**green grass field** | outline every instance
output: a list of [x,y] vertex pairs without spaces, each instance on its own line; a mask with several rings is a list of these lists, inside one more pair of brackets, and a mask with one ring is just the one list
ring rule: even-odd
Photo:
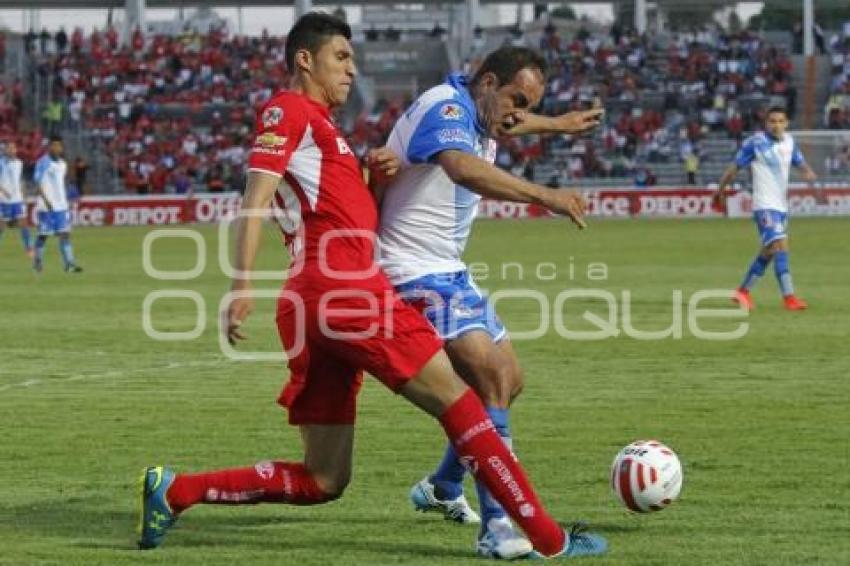
[[[9,564],[470,564],[476,530],[411,512],[407,499],[408,487],[432,468],[444,447],[437,425],[370,380],[361,396],[354,479],[344,498],[321,508],[198,506],[183,517],[162,548],[141,555],[134,547],[135,480],[141,467],[159,462],[187,471],[247,465],[268,458],[299,458],[299,439],[274,401],[287,372],[278,362],[229,362],[219,350],[216,333],[218,303],[229,284],[218,265],[216,229],[202,226],[209,260],[201,276],[193,281],[155,281],[142,271],[143,228],[79,229],[75,234],[77,256],[87,271],[78,277],[61,273],[55,241],[50,241],[44,274],[33,276],[13,232],[0,241],[0,416],[0,563]],[[746,337],[731,341],[701,341],[689,330],[685,308],[683,338],[644,342],[624,335],[600,341],[565,340],[553,330],[540,339],[516,343],[528,382],[512,416],[516,448],[552,513],[565,522],[585,518],[610,538],[611,552],[597,564],[746,565],[850,564],[850,356],[850,269],[846,248],[848,219],[794,219],[791,265],[799,291],[812,305],[804,314],[783,311],[772,271],[754,293],[759,308],[749,317]],[[598,221],[582,234],[560,221],[479,222],[466,259],[489,265],[489,277],[480,284],[490,290],[526,287],[551,298],[564,289],[590,287],[631,292],[632,326],[648,330],[670,326],[673,290],[682,290],[685,304],[695,291],[736,286],[756,247],[754,227],[743,221]],[[634,439],[657,437],[678,450],[686,472],[681,500],[660,514],[631,516],[613,498],[608,485],[609,464],[618,449]],[[164,289],[192,289],[203,296],[208,321],[203,336],[193,341],[157,342],[142,331],[142,304],[148,292]],[[153,325],[161,332],[188,331],[195,325],[195,305],[188,299],[163,299],[152,306]],[[158,269],[186,270],[195,262],[194,244],[185,238],[155,242],[154,263]],[[270,299],[263,299],[248,326],[251,339],[244,348],[277,351]],[[497,307],[509,328],[519,331],[537,327],[539,307],[529,300],[506,300]],[[568,301],[566,320],[572,328],[594,328],[579,318],[584,308],[605,316],[601,301]],[[282,265],[285,256],[270,232],[261,263],[266,269]],[[532,273],[537,262],[555,262],[557,278],[543,281]],[[591,262],[607,265],[606,281],[589,281],[586,270]],[[740,321],[719,320],[702,325],[717,330],[734,328]],[[523,282],[515,265],[501,278],[502,262],[524,266]]]

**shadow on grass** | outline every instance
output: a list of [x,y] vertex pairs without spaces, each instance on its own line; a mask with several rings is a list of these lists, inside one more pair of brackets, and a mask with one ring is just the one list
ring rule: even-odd
[[[460,548],[447,548],[445,544],[396,540],[419,528],[428,530],[444,528],[460,541],[472,537],[473,533],[460,531],[454,526],[438,521],[425,523],[418,517],[400,518],[396,515],[384,517],[343,513],[337,515],[326,512],[305,515],[292,506],[263,505],[263,513],[253,513],[251,508],[227,512],[216,514],[210,505],[201,513],[190,513],[172,528],[164,548],[248,548],[267,551],[304,551],[321,554],[332,550],[336,555],[385,553],[467,558],[470,553]],[[91,496],[5,507],[2,512],[15,519],[9,523],[12,533],[49,540],[57,545],[92,550],[137,552],[136,535],[137,516],[135,511],[107,507],[99,497]]]

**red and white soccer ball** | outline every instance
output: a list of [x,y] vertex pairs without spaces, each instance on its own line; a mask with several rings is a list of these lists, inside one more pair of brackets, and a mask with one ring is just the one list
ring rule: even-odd
[[611,486],[616,496],[629,510],[640,513],[659,511],[665,508],[678,498],[683,483],[683,471],[679,460],[675,452],[662,443],[654,440],[633,442],[621,450],[615,457],[611,471]]

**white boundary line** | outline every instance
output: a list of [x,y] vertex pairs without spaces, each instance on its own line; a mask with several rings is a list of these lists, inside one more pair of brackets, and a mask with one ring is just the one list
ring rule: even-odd
[[214,367],[224,365],[231,361],[220,357],[216,360],[202,361],[178,362],[169,362],[168,364],[128,370],[112,370],[104,372],[88,374],[75,374],[67,377],[55,379],[29,379],[22,382],[0,386],[0,393],[17,388],[29,388],[41,384],[57,384],[114,377],[122,377],[145,372],[180,369],[192,367]]

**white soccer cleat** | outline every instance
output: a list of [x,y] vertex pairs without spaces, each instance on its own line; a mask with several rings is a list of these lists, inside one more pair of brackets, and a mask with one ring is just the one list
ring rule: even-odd
[[415,510],[423,512],[441,512],[445,519],[464,524],[479,524],[481,521],[479,516],[471,507],[463,494],[454,499],[440,500],[435,494],[435,486],[426,477],[412,487],[410,493],[410,498]]
[[525,557],[533,552],[533,545],[528,539],[515,529],[508,517],[490,519],[486,528],[477,541],[477,554],[486,558],[506,560],[511,560]]

